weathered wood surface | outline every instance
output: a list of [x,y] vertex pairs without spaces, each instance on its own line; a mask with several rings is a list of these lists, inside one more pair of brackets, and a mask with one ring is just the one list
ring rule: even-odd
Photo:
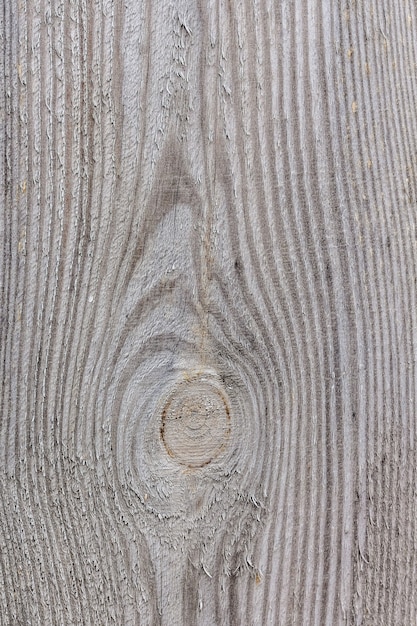
[[104,624],[223,625],[326,624],[406,625],[417,624],[416,286],[417,6],[411,1],[169,0],[3,0],[1,39],[3,65],[1,97],[2,143],[1,279],[0,568],[0,623],[6,625]]

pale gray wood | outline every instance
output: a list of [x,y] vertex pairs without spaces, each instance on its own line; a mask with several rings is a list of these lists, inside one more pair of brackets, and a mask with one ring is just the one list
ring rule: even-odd
[[195,625],[417,624],[416,565],[416,298],[417,12],[415,2],[390,0],[355,2],[268,0],[96,0],[3,0],[1,34],[2,208],[1,246],[0,623],[4,625]]

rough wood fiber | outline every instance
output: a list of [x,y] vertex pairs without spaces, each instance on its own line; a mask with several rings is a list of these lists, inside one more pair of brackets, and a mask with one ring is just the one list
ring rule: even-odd
[[416,281],[417,13],[415,1],[166,0],[2,0],[1,177],[3,205],[1,235],[0,623],[4,625],[329,625],[409,625],[417,623]]

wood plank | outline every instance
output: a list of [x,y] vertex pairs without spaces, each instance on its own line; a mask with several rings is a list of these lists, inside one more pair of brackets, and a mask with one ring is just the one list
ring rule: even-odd
[[417,7],[411,0],[358,2],[246,0],[180,0],[10,1],[4,2],[1,31],[1,184],[5,210],[1,212],[1,235],[0,612],[0,624],[252,625],[415,624],[417,619],[416,500],[416,269]]

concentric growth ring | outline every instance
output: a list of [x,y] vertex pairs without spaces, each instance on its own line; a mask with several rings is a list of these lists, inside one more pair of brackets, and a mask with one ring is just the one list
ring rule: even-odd
[[193,468],[203,467],[215,459],[226,446],[229,438],[231,428],[229,403],[224,391],[205,377],[194,377],[177,385],[168,398],[162,411],[161,426],[160,431],[162,441],[169,456],[181,464]]

